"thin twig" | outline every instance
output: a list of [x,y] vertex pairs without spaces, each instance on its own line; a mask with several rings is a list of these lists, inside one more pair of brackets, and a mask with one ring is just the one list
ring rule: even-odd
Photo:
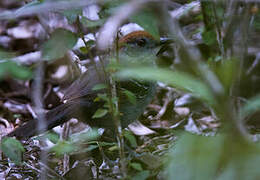
[[[47,129],[46,123],[45,120],[45,116],[43,108],[44,107],[43,102],[43,86],[44,68],[44,62],[42,61],[40,61],[36,70],[35,75],[35,81],[33,85],[33,102],[35,106],[35,110],[37,117],[38,121],[37,126],[38,131],[41,132]],[[41,151],[41,153],[40,158],[44,165],[47,161],[47,154],[45,151]],[[41,175],[40,179],[43,180],[47,179],[46,175],[45,171],[46,173],[45,167],[41,166],[41,171],[43,172]]]

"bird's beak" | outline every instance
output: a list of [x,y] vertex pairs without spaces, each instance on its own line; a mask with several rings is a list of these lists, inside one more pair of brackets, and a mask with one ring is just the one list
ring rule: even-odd
[[174,41],[173,39],[165,37],[162,37],[157,45],[157,47],[158,47],[160,48],[156,55],[158,56],[159,55],[164,53],[162,52],[168,51],[166,50],[170,48],[170,43],[171,45]]
[[169,45],[170,44],[174,42],[172,38],[163,37],[161,38],[160,39],[159,46]]

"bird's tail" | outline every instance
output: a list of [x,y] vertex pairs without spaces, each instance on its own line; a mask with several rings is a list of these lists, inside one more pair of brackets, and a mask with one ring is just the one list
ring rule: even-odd
[[46,125],[44,129],[39,127],[38,128],[38,123],[37,119],[35,119],[31,120],[24,125],[21,126],[17,128],[6,136],[11,137],[15,136],[18,139],[26,139],[30,137],[44,132],[53,128],[54,127],[59,125],[67,121],[72,118],[79,106],[80,101],[74,101],[72,102],[68,102],[64,104],[60,105],[53,109],[49,111],[45,114],[45,121]]

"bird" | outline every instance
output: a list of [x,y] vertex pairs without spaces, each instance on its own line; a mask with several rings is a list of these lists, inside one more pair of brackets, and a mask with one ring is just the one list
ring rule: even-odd
[[[38,121],[35,119],[30,120],[25,124],[15,129],[6,136],[11,137],[15,137],[18,139],[27,139],[31,137],[42,133],[64,123],[72,118],[76,118],[92,127],[109,129],[115,132],[115,125],[111,113],[106,113],[104,116],[95,118],[93,117],[97,110],[106,107],[106,102],[99,99],[98,97],[107,93],[107,88],[94,90],[99,85],[109,85],[109,76],[105,70],[109,66],[109,62],[108,58],[104,58],[104,61],[100,61],[89,67],[87,71],[85,72],[68,87],[64,94],[63,100],[66,102],[48,111],[45,115],[46,129],[40,129],[37,127]],[[138,118],[144,111],[146,107],[152,100],[156,92],[156,82],[152,82],[134,79],[115,80],[118,101],[119,115],[122,128],[126,127],[131,123],[138,119]],[[122,66],[127,65],[140,64],[144,65],[155,66],[156,52],[157,47],[160,46],[160,42],[154,38],[152,35],[145,31],[134,31],[124,36],[118,40],[119,53],[118,58]],[[130,101],[125,92],[127,92],[133,95],[135,102]]]

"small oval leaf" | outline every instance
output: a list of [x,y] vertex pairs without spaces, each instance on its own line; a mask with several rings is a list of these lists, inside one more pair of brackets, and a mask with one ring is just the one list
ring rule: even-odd
[[70,31],[63,29],[56,29],[52,34],[49,40],[43,44],[42,51],[42,58],[45,60],[54,60],[60,58],[62,58],[69,49],[73,48],[77,41],[77,38],[75,34]]
[[19,141],[13,138],[4,138],[1,142],[1,149],[6,156],[12,161],[16,164],[19,165],[22,163],[22,155],[25,150],[22,145]]
[[98,109],[92,117],[93,118],[100,118],[104,116],[108,113],[108,110],[106,109]]

